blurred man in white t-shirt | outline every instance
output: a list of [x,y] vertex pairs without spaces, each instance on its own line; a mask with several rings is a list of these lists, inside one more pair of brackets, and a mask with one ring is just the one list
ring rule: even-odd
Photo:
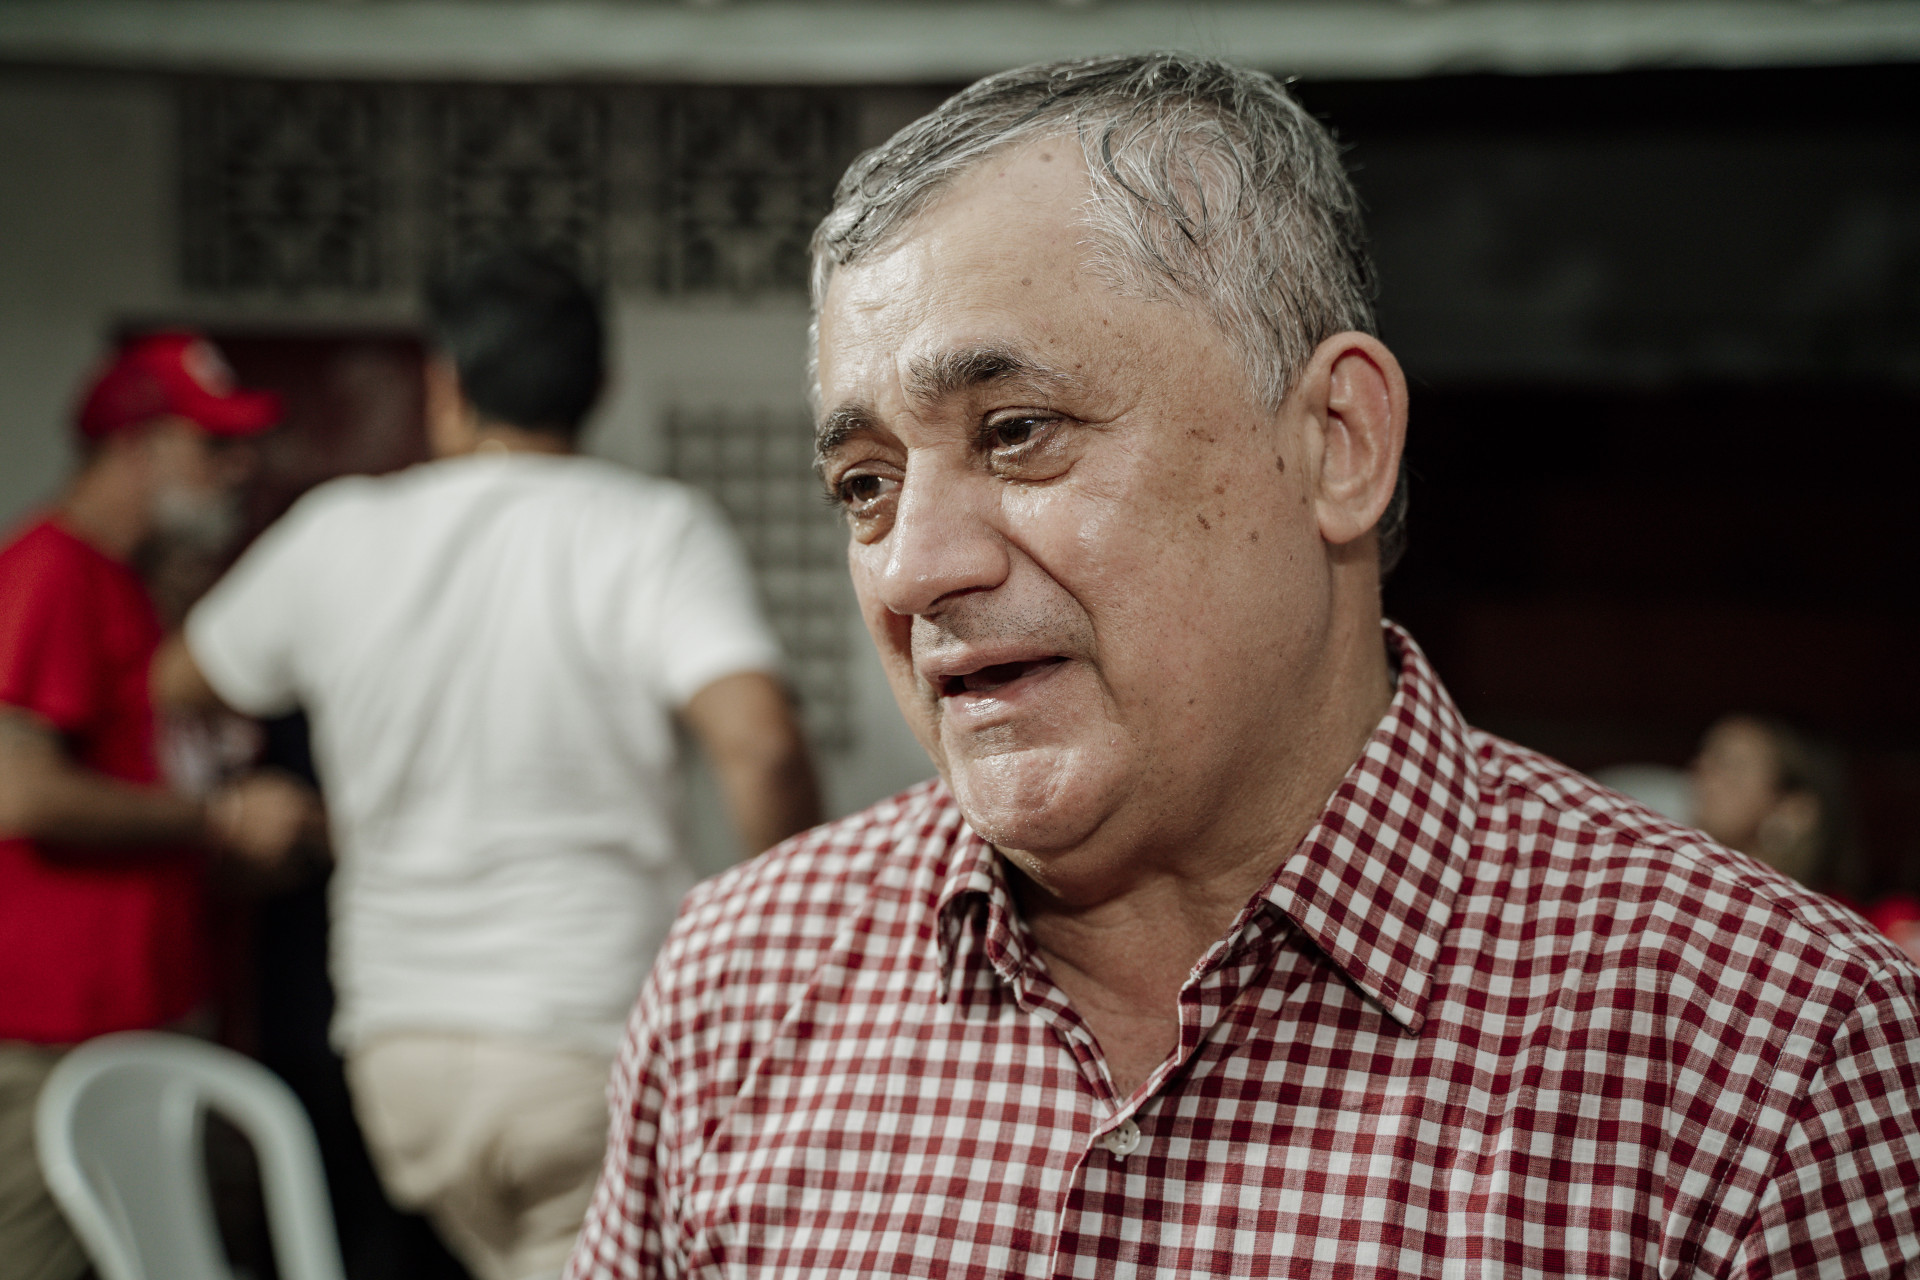
[[196,608],[155,669],[158,692],[172,702],[219,701],[254,716],[307,708],[337,847],[331,959],[339,1002],[333,1031],[381,1177],[397,1203],[422,1209],[482,1280],[557,1274],[583,1214],[605,1144],[604,1084],[625,1018],[693,872],[677,834],[676,717],[711,756],[745,846],[759,850],[819,820],[814,777],[742,555],[715,510],[689,489],[574,454],[574,437],[602,388],[603,333],[596,301],[572,275],[540,257],[506,253],[439,285],[429,299],[438,347],[427,368],[427,418],[436,461],[388,477],[337,479],[306,495]]

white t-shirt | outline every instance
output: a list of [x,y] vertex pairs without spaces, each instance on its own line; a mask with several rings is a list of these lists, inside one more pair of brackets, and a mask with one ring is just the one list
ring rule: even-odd
[[215,691],[234,708],[260,716],[307,708],[338,860],[332,886],[332,966],[339,1000],[332,1039],[345,1049],[387,1030],[467,1030],[539,1037],[610,1052],[692,873],[680,840],[678,766],[671,714],[711,681],[747,670],[777,670],[779,651],[758,610],[747,565],[716,510],[688,489],[586,458],[497,453],[429,463],[389,477],[340,479],[314,489],[256,543],[187,619],[187,644]]

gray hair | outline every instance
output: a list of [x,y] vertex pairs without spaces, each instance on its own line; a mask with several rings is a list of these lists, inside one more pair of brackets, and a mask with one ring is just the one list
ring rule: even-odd
[[[1044,136],[1072,134],[1083,150],[1093,189],[1087,208],[1095,264],[1118,288],[1144,296],[1184,298],[1203,307],[1242,351],[1254,389],[1268,408],[1278,409],[1322,340],[1344,330],[1374,331],[1373,276],[1356,193],[1342,166],[1336,141],[1272,76],[1186,53],[1154,53],[1035,64],[982,79],[851,163],[813,240],[812,294],[816,315],[833,271],[892,245],[958,178],[1001,148]],[[1404,463],[1394,494],[1378,525],[1383,573],[1396,563],[1404,547],[1407,488]]]

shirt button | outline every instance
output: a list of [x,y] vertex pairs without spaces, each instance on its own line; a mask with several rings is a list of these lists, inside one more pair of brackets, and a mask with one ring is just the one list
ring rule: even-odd
[[1119,1126],[1102,1137],[1098,1142],[1116,1159],[1124,1159],[1139,1147],[1141,1139],[1141,1131],[1133,1119],[1128,1118]]

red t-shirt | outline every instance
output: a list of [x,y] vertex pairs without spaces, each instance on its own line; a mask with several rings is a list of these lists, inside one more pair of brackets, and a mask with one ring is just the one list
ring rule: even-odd
[[[59,1044],[119,1030],[156,1027],[184,1015],[199,1001],[204,984],[202,861],[192,854],[143,848],[65,856],[27,840],[0,838],[0,1038]],[[0,702],[31,711],[60,731],[75,761],[100,773],[133,783],[156,784],[161,780],[147,673],[163,629],[143,586],[131,570],[45,518],[0,549]]]

